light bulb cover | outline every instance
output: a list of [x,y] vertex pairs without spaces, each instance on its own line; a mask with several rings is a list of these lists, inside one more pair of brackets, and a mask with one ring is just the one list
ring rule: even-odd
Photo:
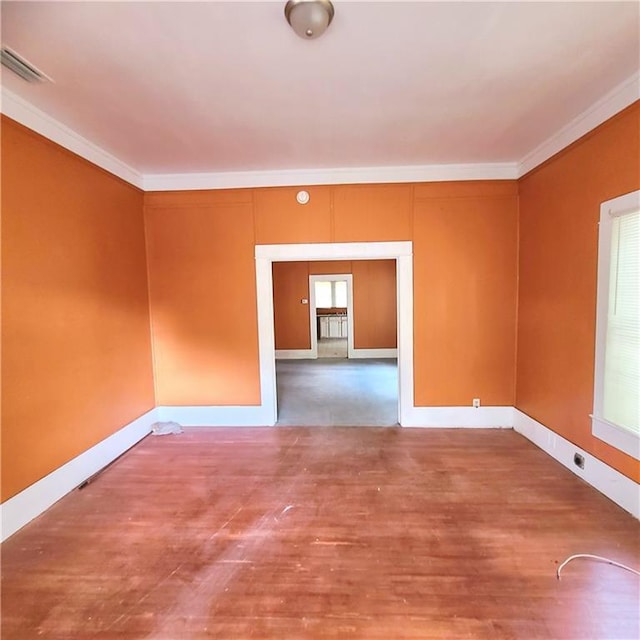
[[315,39],[324,33],[333,19],[334,13],[334,8],[330,0],[288,0],[285,6],[284,13],[288,22],[296,34],[304,39]]

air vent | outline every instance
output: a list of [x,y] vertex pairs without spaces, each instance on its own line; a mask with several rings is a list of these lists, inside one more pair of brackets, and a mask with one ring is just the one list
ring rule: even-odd
[[32,83],[51,81],[48,76],[29,63],[12,50],[6,47],[2,47],[1,54],[1,61],[2,65],[9,69],[26,81]]

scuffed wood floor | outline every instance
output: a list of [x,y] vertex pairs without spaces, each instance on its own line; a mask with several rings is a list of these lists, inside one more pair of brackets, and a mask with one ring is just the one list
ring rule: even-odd
[[2,639],[143,639],[184,640],[200,638],[257,639],[420,639],[505,638],[569,640],[639,638],[639,588],[637,576],[607,564],[576,560],[564,569],[561,582],[554,577],[557,563],[578,552],[601,554],[638,568],[640,524],[511,430],[424,430],[384,428],[268,428],[263,429],[198,429],[177,436],[149,437],[83,489],[75,491],[6,542],[2,548]]

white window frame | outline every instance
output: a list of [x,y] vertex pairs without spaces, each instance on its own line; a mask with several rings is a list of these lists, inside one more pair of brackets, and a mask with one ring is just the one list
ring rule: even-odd
[[632,432],[602,418],[603,412],[604,390],[605,356],[608,316],[611,251],[611,239],[612,223],[615,218],[636,211],[640,209],[640,191],[635,191],[602,203],[600,211],[598,255],[595,362],[594,401],[592,420],[592,432],[594,436],[640,461],[640,437]]

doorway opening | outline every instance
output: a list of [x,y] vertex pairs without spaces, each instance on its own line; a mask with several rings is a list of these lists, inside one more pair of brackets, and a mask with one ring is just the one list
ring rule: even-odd
[[310,308],[310,334],[312,357],[319,358],[348,358],[353,357],[354,342],[353,293],[353,274],[323,274],[309,276]]
[[394,259],[396,263],[397,310],[397,421],[401,426],[405,420],[410,420],[413,408],[413,287],[412,243],[408,241],[396,242],[294,244],[276,245],[259,245],[255,247],[260,366],[261,410],[267,424],[275,425],[277,420],[277,396],[274,327],[273,281],[272,266],[274,262],[311,261],[374,260]]
[[[396,426],[398,422],[396,265],[394,260],[364,260],[360,261],[285,262],[273,264],[276,356],[276,379],[279,426]],[[307,309],[302,301],[308,299],[309,304]]]

